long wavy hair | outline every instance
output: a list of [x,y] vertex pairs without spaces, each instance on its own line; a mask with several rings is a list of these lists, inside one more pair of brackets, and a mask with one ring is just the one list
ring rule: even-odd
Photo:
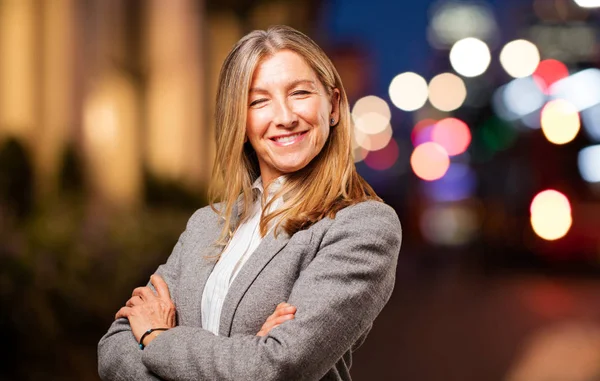
[[[274,26],[265,31],[257,30],[246,35],[236,44],[226,58],[220,72],[215,114],[216,124],[216,154],[209,194],[210,206],[222,217],[223,225],[218,244],[226,245],[239,224],[248,219],[253,201],[252,184],[260,174],[256,152],[245,138],[249,90],[256,67],[264,59],[282,50],[292,51],[302,57],[315,73],[330,96],[336,88],[340,91],[339,122],[331,128],[329,137],[320,153],[303,169],[287,174],[285,183],[264,207],[260,225],[261,236],[266,236],[271,222],[276,222],[274,229],[276,235],[281,227],[289,235],[306,228],[326,217],[334,218],[337,212],[347,206],[366,200],[381,200],[356,170],[352,154],[351,137],[353,126],[348,100],[339,75],[331,61],[317,44],[303,33],[286,26]],[[268,214],[270,202],[284,195],[284,205]]]

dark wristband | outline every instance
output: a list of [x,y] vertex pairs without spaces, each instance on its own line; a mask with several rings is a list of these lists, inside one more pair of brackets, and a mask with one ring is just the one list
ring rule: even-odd
[[144,343],[143,345],[143,340],[144,340],[146,336],[155,331],[165,331],[169,329],[170,328],[151,328],[153,329],[148,329],[141,337],[139,343],[139,347],[142,351],[145,347]]

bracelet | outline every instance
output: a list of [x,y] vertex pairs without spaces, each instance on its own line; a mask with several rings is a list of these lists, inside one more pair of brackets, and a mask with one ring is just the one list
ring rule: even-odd
[[139,347],[142,351],[145,347],[145,345],[143,344],[143,340],[147,337],[146,336],[155,331],[165,331],[169,329],[170,328],[151,328],[153,329],[148,329],[141,337],[139,343]]

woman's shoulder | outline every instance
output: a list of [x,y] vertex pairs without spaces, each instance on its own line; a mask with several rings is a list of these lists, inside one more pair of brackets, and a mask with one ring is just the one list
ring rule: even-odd
[[396,235],[401,235],[402,227],[398,215],[392,207],[380,201],[372,200],[367,200],[350,205],[338,211],[334,218],[323,220],[316,224],[315,228],[331,232],[339,231],[345,234],[352,234],[352,232],[365,231],[380,231],[383,233],[390,233]]
[[400,225],[399,217],[395,210],[390,206],[381,201],[371,200],[366,200],[346,207],[340,210],[337,214],[335,220],[342,219],[346,220],[347,219],[355,220],[358,222],[364,221],[383,220],[396,225]]
[[208,223],[213,223],[211,222],[217,223],[220,218],[218,214],[215,210],[219,210],[220,204],[215,204],[212,206],[208,205],[196,210],[189,219],[187,225],[188,229],[194,227],[198,225],[204,225]]

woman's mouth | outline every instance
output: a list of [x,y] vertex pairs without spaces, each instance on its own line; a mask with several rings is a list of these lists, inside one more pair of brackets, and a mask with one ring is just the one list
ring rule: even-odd
[[270,138],[276,145],[281,146],[289,146],[293,144],[297,143],[304,139],[305,136],[308,131],[304,131],[293,134],[271,138]]

